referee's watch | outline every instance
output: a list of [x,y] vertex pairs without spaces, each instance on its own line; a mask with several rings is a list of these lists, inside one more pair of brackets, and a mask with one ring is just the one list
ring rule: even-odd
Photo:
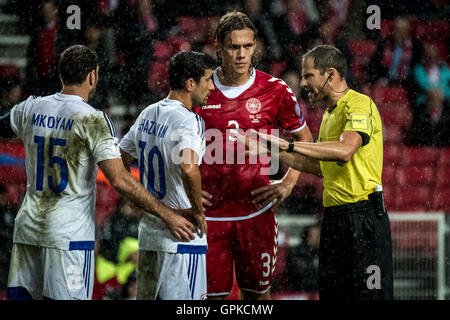
[[287,140],[289,143],[288,150],[287,148],[286,152],[293,152],[294,150],[294,139],[290,138],[287,139]]

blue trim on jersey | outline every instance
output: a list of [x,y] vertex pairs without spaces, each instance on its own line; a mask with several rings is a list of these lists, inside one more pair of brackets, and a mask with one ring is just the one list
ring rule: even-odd
[[56,300],[45,296],[43,296],[43,300]]
[[87,258],[88,270],[86,276],[87,280],[87,284],[86,288],[87,298],[89,298],[89,292],[90,282],[91,264],[91,257],[92,251],[87,251]]
[[71,241],[69,245],[69,250],[94,250],[95,248],[95,241]]
[[8,287],[7,290],[7,296],[6,294],[7,299],[14,300],[33,300],[32,296],[31,295],[26,288],[22,287]]
[[177,247],[177,253],[189,253],[202,254],[206,254],[207,250],[207,245],[192,245],[182,244],[178,244]]
[[196,278],[198,267],[199,254],[192,254],[191,257],[193,256],[194,260],[194,263],[190,277],[190,284],[191,298],[194,299],[195,286],[196,282]]
[[112,121],[109,117],[108,115],[107,115],[103,112],[102,112],[109,128],[110,132],[112,137],[116,137],[116,134],[114,125]]

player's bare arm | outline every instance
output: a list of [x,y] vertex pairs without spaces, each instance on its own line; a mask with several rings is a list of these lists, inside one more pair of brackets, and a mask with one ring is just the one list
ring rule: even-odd
[[105,176],[111,184],[121,195],[137,205],[139,207],[154,215],[159,217],[164,220],[174,236],[181,241],[189,241],[194,239],[195,226],[185,218],[177,214],[171,209],[155,198],[126,170],[121,159],[116,158],[102,161],[98,163],[98,164]]
[[[273,209],[276,209],[291,193],[296,184],[298,179],[300,175],[300,171],[296,170],[291,165],[285,176],[281,180],[277,181],[272,181],[271,184],[257,189],[253,190],[251,194],[255,196],[254,202],[258,209],[266,207],[269,203],[274,202]],[[313,138],[307,125],[301,130],[291,134],[292,138],[296,141],[313,142]]]
[[198,164],[198,156],[196,152],[191,149],[186,148],[182,150],[181,176],[186,194],[190,201],[191,205],[190,216],[192,216],[196,222],[200,232],[199,234],[201,238],[207,231],[207,227],[205,217],[203,210],[202,199],[201,176]]
[[[130,166],[136,159],[128,153],[120,149],[122,161],[126,170],[129,172],[131,172]],[[130,206],[132,207],[134,215],[136,215],[140,220],[145,214],[144,210],[136,206],[134,203],[130,202]]]

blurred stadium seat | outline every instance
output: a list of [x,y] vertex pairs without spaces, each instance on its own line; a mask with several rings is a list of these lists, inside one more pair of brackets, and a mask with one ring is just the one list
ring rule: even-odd
[[429,147],[404,147],[401,154],[402,162],[402,166],[418,166],[416,165],[436,166],[438,160],[439,154],[436,148]]
[[427,186],[414,186],[416,187],[397,185],[395,192],[396,199],[393,211],[428,211],[431,207],[431,188]]
[[438,188],[442,187],[449,186],[450,176],[450,163],[447,163],[447,165],[443,165],[438,167],[437,169],[436,178],[436,187]]
[[385,145],[396,145],[396,146],[400,145],[403,140],[404,136],[404,129],[398,126],[393,125],[383,126],[384,133],[383,131],[383,141]]
[[439,211],[443,211],[447,213],[450,213],[450,187],[448,186],[440,186],[442,187],[436,188],[433,192],[433,197],[432,210]]
[[398,166],[401,162],[401,154],[403,147],[399,145],[388,145],[384,146],[383,154],[384,160],[384,166]]
[[397,169],[392,166],[385,166],[383,167],[382,178],[382,182],[383,186],[389,185],[390,186],[395,185],[397,181],[396,175],[396,171]]
[[427,186],[432,187],[435,183],[435,169],[431,166],[408,166],[397,169],[397,182],[400,187],[419,186]]

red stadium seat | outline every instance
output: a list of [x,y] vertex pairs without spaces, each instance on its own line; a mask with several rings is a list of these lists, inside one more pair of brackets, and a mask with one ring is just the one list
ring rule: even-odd
[[413,117],[412,112],[407,106],[401,106],[403,107],[398,107],[386,109],[379,109],[380,115],[382,120],[383,126],[387,127],[390,126],[396,126],[402,128],[407,128],[410,126]]
[[434,190],[433,194],[433,198],[432,209],[438,211],[443,211],[447,213],[450,213],[450,187],[438,187]]
[[418,166],[422,165],[433,166],[437,166],[438,156],[439,156],[438,152],[435,148],[429,147],[404,147],[401,155],[402,161],[402,166],[412,166],[410,165]]
[[431,188],[427,186],[405,187],[406,186],[397,185],[395,192],[396,201],[395,202],[395,206],[392,211],[429,211],[432,205]]
[[390,185],[395,185],[397,181],[396,174],[397,169],[395,167],[391,166],[383,166],[382,178],[382,182],[383,186]]
[[440,187],[449,186],[450,176],[450,163],[447,165],[438,167],[436,177],[436,187]]
[[425,42],[430,42],[437,41],[445,44],[448,39],[449,29],[449,24],[447,20],[435,20],[433,21],[419,22],[415,24],[415,35],[421,40]]
[[383,129],[383,141],[385,145],[400,145],[403,139],[403,131],[401,127],[392,125],[388,125],[390,126],[384,126]]
[[323,116],[323,110],[322,110],[318,108],[307,108],[306,111],[305,118],[312,135],[315,140],[316,138],[317,140],[319,131]]
[[154,41],[153,46],[153,57],[156,59],[168,59],[172,54],[171,48],[168,44],[168,43],[161,41]]
[[198,28],[197,23],[198,19],[196,17],[190,16],[182,16],[177,18],[178,22],[178,25],[182,34],[184,35],[188,35],[197,31]]
[[430,166],[409,166],[407,167],[402,167],[397,170],[397,181],[398,185],[403,187],[418,186],[435,186],[435,181],[434,168]]
[[167,43],[171,50],[172,54],[174,54],[180,51],[187,51],[191,50],[191,44],[187,38],[185,37],[178,36],[176,37],[171,37],[167,39]]
[[162,97],[166,96],[170,89],[168,78],[168,61],[156,61],[151,63],[149,68],[148,79],[148,88],[152,91],[158,93]]
[[369,64],[370,60],[376,49],[375,44],[371,41],[349,41],[348,46],[350,52],[352,56],[351,69],[353,76],[354,80],[358,83],[363,83],[366,81],[367,69],[367,65]]
[[387,166],[398,166],[401,162],[401,154],[403,147],[400,145],[385,145],[383,149],[384,165]]
[[384,39],[388,37],[391,34],[395,23],[393,19],[382,19],[381,24],[381,33],[382,39]]
[[375,52],[376,51],[376,47],[373,41],[359,40],[352,40],[348,42],[348,47],[352,56],[357,58],[364,62],[369,62],[372,56]]
[[448,148],[443,148],[439,150],[439,157],[438,164],[441,165],[449,165],[450,163],[450,147],[446,147]]
[[117,207],[120,196],[111,186],[104,183],[97,183],[96,190],[96,214],[95,218],[97,226],[101,226],[116,209]]
[[372,93],[374,102],[376,103],[378,108],[383,108],[383,105],[388,104],[404,104],[409,105],[409,96],[407,90],[402,87],[379,86],[374,89]]

